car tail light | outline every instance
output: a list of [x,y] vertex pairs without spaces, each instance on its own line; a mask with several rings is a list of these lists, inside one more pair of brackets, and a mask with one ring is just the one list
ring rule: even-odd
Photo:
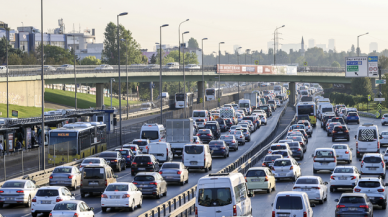
[[362,208],[366,208],[364,209],[367,210],[369,209],[369,205],[361,205],[358,207]]
[[384,192],[385,191],[384,187],[383,189],[378,189],[378,192]]
[[159,171],[159,174],[163,174],[163,172],[161,171]]
[[268,176],[266,176],[264,181],[267,182],[268,180]]
[[337,160],[335,156],[334,157],[334,162],[338,161]]
[[303,217],[307,217],[307,212],[303,212]]
[[333,134],[337,132],[333,130],[332,132]]
[[132,165],[137,165],[137,163],[136,162],[132,162]]
[[273,167],[272,166],[271,170],[275,171],[275,168]]
[[107,180],[105,180],[105,186],[107,186]]
[[198,211],[196,206],[195,209],[195,217],[198,217]]
[[300,147],[298,150],[299,151],[301,151]]
[[351,176],[351,180],[353,180],[357,178],[356,176]]
[[127,158],[131,158],[132,157],[128,155]]
[[244,177],[245,181],[246,183],[247,181],[247,177]]
[[335,180],[335,176],[331,176],[330,179]]
[[355,188],[354,191],[356,192],[360,192],[361,190],[362,189]]
[[52,179],[53,179],[53,176],[51,174],[49,178]]
[[383,160],[381,162],[382,167],[384,168],[385,166],[385,164]]
[[293,166],[290,166],[290,170],[293,170]]
[[349,133],[349,130],[346,130],[345,133]]
[[301,187],[293,187],[293,189],[299,189]]
[[211,134],[207,134],[207,136],[211,136]]
[[345,154],[349,154],[349,151],[345,151]]
[[150,185],[154,185],[157,186],[159,184],[156,182],[151,182]]
[[377,148],[380,149],[380,142],[377,142]]
[[135,182],[131,182],[135,185],[139,184],[136,182]]
[[129,194],[125,194],[121,197],[124,198],[129,198],[131,196]]
[[317,162],[315,160],[316,157],[314,157],[313,160],[313,162]]
[[50,211],[49,217],[52,217],[52,213]]
[[36,202],[36,197],[34,197],[31,202]]
[[242,136],[239,137],[242,138]]
[[73,217],[78,217],[78,213],[74,213]]
[[359,153],[358,148],[358,141],[356,141],[356,147],[357,153]]
[[178,173],[179,175],[183,172],[181,171],[177,171],[177,175]]
[[81,165],[78,167],[82,168],[84,166]]
[[106,194],[102,194],[101,197],[102,198],[108,198]]
[[233,140],[232,143],[235,143],[235,140]]
[[200,136],[200,134],[197,134],[197,136]]
[[24,191],[22,190],[19,190],[15,192],[19,193],[24,193]]
[[314,189],[320,189],[320,187],[311,187]]
[[262,163],[262,166],[266,166],[266,164],[264,163]]
[[69,175],[68,178],[68,179],[72,179],[73,177],[73,175]]
[[168,160],[168,155],[169,151],[167,147],[166,150],[166,154],[167,152],[166,156]]
[[363,160],[361,163],[361,168],[363,168],[364,162]]
[[345,208],[347,206],[343,205],[338,205],[336,206],[337,210],[339,208]]
[[151,162],[147,162],[147,165],[153,165],[153,163]]
[[56,200],[57,203],[62,201],[64,200],[60,197],[57,197]]
[[275,217],[276,215],[275,211],[272,211],[272,217]]
[[236,205],[233,205],[233,216],[237,216],[237,210]]

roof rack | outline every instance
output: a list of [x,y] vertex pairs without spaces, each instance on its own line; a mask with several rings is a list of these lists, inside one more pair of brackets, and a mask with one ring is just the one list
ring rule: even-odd
[[369,123],[365,123],[361,126],[373,126],[375,124]]
[[209,176],[229,176],[229,173],[210,173]]
[[143,126],[149,125],[158,126],[158,124],[156,123],[144,123]]

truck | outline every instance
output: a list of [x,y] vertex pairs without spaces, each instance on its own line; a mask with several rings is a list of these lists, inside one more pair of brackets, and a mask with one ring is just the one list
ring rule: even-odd
[[244,93],[244,99],[249,99],[250,101],[250,102],[252,109],[253,110],[259,106],[258,100],[258,96],[256,92],[252,93]]
[[189,118],[187,119],[167,119],[166,122],[166,142],[170,143],[171,145],[171,149],[174,155],[177,154],[175,155],[181,156],[183,152],[183,149],[186,144],[192,144],[193,142],[193,119]]

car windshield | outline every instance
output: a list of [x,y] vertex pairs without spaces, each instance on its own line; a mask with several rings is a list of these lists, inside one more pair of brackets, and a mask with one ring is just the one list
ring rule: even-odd
[[129,155],[129,151],[127,150],[115,150],[118,151],[123,155]]
[[100,159],[87,159],[83,160],[82,164],[99,164],[100,163]]
[[274,166],[291,166],[291,161],[289,160],[278,160],[280,161],[275,161],[274,164]]
[[188,154],[201,154],[203,151],[203,146],[185,146],[185,153]]
[[206,129],[210,129],[215,130],[217,129],[217,126],[214,124],[206,124],[205,127]]
[[353,173],[353,168],[336,168],[334,171],[334,173]]
[[230,140],[234,139],[234,136],[221,136],[220,139],[223,140]]
[[289,146],[294,148],[298,148],[299,147],[299,143],[297,142],[292,142],[287,144],[289,145]]
[[68,211],[69,210],[77,210],[77,204],[75,203],[59,203],[61,204],[56,204],[54,208],[54,210],[64,210]]
[[131,143],[136,144],[139,146],[146,146],[148,143],[145,141],[134,141]]
[[366,163],[381,163],[382,161],[383,160],[379,157],[369,156],[371,157],[364,157],[363,162]]
[[264,160],[265,161],[274,161],[279,158],[281,158],[281,156],[277,155],[273,156],[266,156]]
[[318,184],[318,179],[314,178],[301,178],[297,179],[296,185],[297,184]]
[[59,193],[57,189],[53,190],[49,189],[41,189],[37,191],[36,196],[40,196],[47,197],[45,196],[49,197],[54,196],[59,196]]
[[25,182],[21,182],[9,181],[10,182],[5,182],[2,186],[1,188],[24,188]]
[[203,189],[199,189],[198,194],[198,204],[201,206],[210,207],[223,206],[228,205],[232,203],[231,193],[230,188],[205,188]]
[[381,186],[380,182],[376,181],[360,181],[358,184],[359,187],[372,188],[376,188]]
[[201,134],[209,134],[212,132],[209,130],[199,130],[201,131],[197,133]]
[[249,170],[246,175],[246,177],[266,177],[266,175],[265,171],[261,170]]
[[278,150],[276,151],[274,151],[273,154],[280,154],[284,157],[287,157],[289,153],[285,150],[279,150],[281,151]]
[[85,168],[83,171],[83,178],[86,179],[103,179],[104,177],[104,173],[105,169],[103,168]]
[[301,197],[291,196],[279,196],[276,202],[276,209],[280,209],[291,210],[303,209],[303,207]]
[[194,111],[193,113],[193,117],[205,117],[205,111]]
[[128,191],[128,185],[116,184],[112,184],[114,185],[110,185],[104,190],[107,191]]
[[54,173],[71,173],[72,169],[73,168],[55,168],[53,172]]
[[296,137],[285,137],[288,139],[292,139],[294,141],[302,141],[303,140],[302,137],[298,136]]
[[382,132],[381,135],[388,135],[388,132]]
[[315,157],[318,158],[334,158],[334,154],[333,151],[329,150],[320,150],[316,151]]
[[352,112],[347,115],[349,116],[357,116],[357,113],[353,112]]
[[143,162],[151,162],[151,160],[149,156],[136,156],[134,160],[134,162],[138,162],[136,163]]
[[209,143],[209,146],[221,146],[225,144],[223,142],[213,141]]
[[271,150],[282,150],[286,149],[286,146],[284,145],[273,145],[272,147],[271,145]]
[[104,152],[100,154],[99,157],[112,157],[116,158],[117,157],[117,153],[105,152],[104,154]]
[[162,165],[162,169],[171,169],[171,168],[175,169],[179,169],[180,167],[181,166],[177,163],[165,163]]
[[134,179],[134,181],[153,181],[155,180],[154,176],[144,175],[139,175],[141,176],[136,176]]
[[155,140],[159,138],[159,134],[158,131],[142,131],[141,134],[141,139],[146,139]]
[[365,199],[363,197],[349,196],[345,196],[343,197],[342,197],[339,203],[365,203]]

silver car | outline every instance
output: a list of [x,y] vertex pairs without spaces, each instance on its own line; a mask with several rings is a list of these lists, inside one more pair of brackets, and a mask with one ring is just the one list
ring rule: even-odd
[[109,165],[105,160],[105,159],[97,157],[93,157],[95,158],[85,158],[82,163],[81,163],[79,167],[80,167],[79,170],[82,171],[84,166],[91,165],[98,165],[102,166],[105,165]]
[[31,207],[31,202],[33,197],[34,198],[38,189],[38,185],[37,187],[32,181],[28,180],[8,180],[10,181],[7,181],[1,186],[0,191],[0,208],[2,208],[4,204],[22,204],[26,206],[24,207]]
[[167,183],[161,175],[157,172],[141,172],[136,174],[132,183],[142,192],[143,196],[146,195],[154,196],[159,199],[163,196],[167,196]]
[[59,166],[55,168],[50,176],[49,181],[49,185],[52,186],[65,186],[70,188],[74,190],[76,190],[79,185],[81,182],[81,173],[76,166]]
[[242,131],[240,130],[234,129],[236,130],[233,130],[228,134],[233,135],[234,135],[239,144],[245,145],[245,137]]
[[242,127],[237,129],[241,129],[241,130],[243,133],[245,137],[245,141],[248,142],[252,141],[251,140],[251,134],[248,128],[248,127]]
[[181,185],[185,185],[183,184],[188,183],[189,177],[188,170],[187,170],[182,162],[165,162],[162,166],[159,172],[167,183],[174,182],[176,182],[180,184]]
[[235,137],[234,135],[221,135],[220,140],[222,140],[229,146],[229,150],[232,149],[236,151],[238,150],[238,142]]

